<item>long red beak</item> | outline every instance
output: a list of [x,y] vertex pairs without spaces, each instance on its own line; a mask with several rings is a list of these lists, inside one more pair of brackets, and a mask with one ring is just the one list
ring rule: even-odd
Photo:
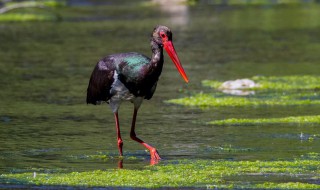
[[188,78],[182,66],[175,50],[173,45],[171,41],[166,41],[162,44],[164,44],[164,47],[170,57],[178,70],[182,77],[186,82],[187,83],[189,82]]

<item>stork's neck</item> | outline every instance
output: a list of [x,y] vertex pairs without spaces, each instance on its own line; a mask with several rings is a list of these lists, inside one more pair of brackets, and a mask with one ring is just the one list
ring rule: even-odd
[[157,43],[153,40],[151,38],[151,45],[152,53],[151,62],[151,66],[155,69],[160,69],[160,73],[161,72],[164,60],[163,59],[163,47]]

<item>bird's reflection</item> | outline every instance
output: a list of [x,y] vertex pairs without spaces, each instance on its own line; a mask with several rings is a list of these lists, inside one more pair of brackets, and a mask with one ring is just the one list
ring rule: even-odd
[[123,159],[121,157],[118,162],[118,167],[119,169],[123,169]]
[[[119,169],[123,169],[124,167],[123,163],[124,165],[124,160],[121,156],[121,158],[119,158],[118,163],[118,167]],[[159,163],[159,160],[157,159],[150,159],[150,166],[151,166],[155,165]]]

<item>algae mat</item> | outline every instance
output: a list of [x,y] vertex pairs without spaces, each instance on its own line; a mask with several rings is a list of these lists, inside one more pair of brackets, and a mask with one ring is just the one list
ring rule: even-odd
[[[39,172],[31,172],[15,174],[3,174],[0,178],[2,182],[7,183],[44,186],[50,185],[82,187],[135,187],[146,188],[169,187],[182,187],[205,188],[222,188],[231,189],[235,188],[258,189],[319,189],[320,167],[319,153],[311,153],[310,154],[288,161],[237,161],[217,160],[213,161],[207,160],[193,160],[195,161],[185,160],[164,162],[156,166],[149,166],[141,170],[116,169],[108,170],[98,170],[82,172],[61,173]],[[282,182],[269,182],[278,178]]]

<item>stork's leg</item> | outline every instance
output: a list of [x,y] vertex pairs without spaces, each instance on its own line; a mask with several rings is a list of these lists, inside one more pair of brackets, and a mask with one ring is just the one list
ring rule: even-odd
[[119,152],[120,156],[123,156],[122,148],[123,146],[123,142],[121,137],[120,128],[118,114],[118,112],[114,112],[115,121],[116,125],[117,135],[117,140]]
[[159,162],[157,161],[161,159],[156,149],[153,147],[149,145],[142,140],[136,136],[135,129],[136,118],[137,116],[138,108],[135,108],[134,110],[132,122],[130,135],[131,139],[140,143],[141,144],[150,151],[151,159],[151,164],[155,164]]

